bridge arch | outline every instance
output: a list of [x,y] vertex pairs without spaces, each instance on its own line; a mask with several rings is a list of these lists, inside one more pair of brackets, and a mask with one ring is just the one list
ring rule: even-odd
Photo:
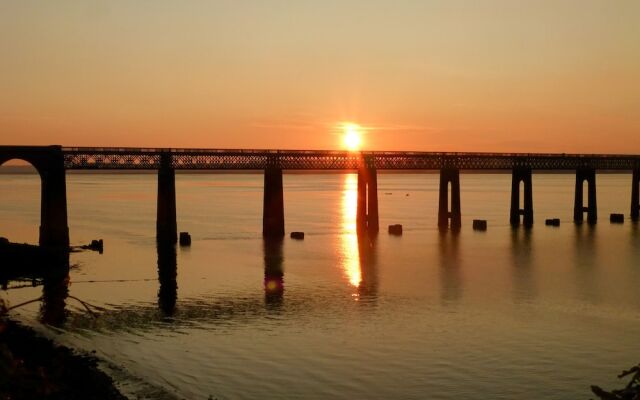
[[5,236],[12,241],[20,243],[38,243],[38,232],[40,211],[41,206],[40,202],[42,187],[42,179],[36,167],[25,160],[15,159],[2,160],[0,164],[0,198],[3,206],[0,212],[0,220],[4,221],[0,229],[0,236]]
[[43,173],[42,172],[44,169],[41,161],[36,158],[28,157],[30,156],[17,155],[13,156],[10,154],[0,154],[0,167],[10,161],[21,161],[25,162],[35,169],[38,173],[42,180]]
[[61,146],[34,147],[24,146],[0,146],[0,166],[9,161],[15,159],[24,161],[32,165],[37,171],[41,180],[39,244],[43,246],[68,247],[69,243],[69,233],[67,219],[66,184],[64,159]]

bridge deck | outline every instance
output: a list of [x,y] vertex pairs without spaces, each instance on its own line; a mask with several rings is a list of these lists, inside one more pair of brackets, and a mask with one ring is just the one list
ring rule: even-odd
[[177,169],[209,170],[257,170],[272,167],[295,170],[339,170],[356,169],[361,166],[373,167],[383,170],[436,170],[446,168],[455,168],[465,170],[510,170],[517,167],[528,168],[536,170],[573,170],[583,168],[614,170],[630,170],[640,168],[640,155],[570,154],[498,153],[448,152],[390,152],[364,151],[360,152],[303,150],[192,149],[97,148],[63,148],[66,169],[159,169],[160,154],[171,154],[173,167]]
[[77,169],[148,170],[159,169],[161,155],[171,154],[171,164],[175,169],[196,170],[259,170],[272,167],[293,170],[352,170],[363,166],[386,170],[437,170],[445,168],[453,168],[463,170],[509,170],[520,167],[536,170],[573,170],[585,168],[603,170],[640,170],[640,156],[615,154],[567,154],[509,153],[366,151],[359,152],[308,150],[207,149],[129,148],[37,146],[0,146],[0,162],[13,158],[22,158],[28,153],[62,152],[65,169]]

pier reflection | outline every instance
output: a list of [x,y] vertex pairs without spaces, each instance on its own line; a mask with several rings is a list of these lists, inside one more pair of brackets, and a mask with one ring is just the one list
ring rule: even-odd
[[533,231],[529,228],[520,229],[519,227],[511,228],[511,259],[513,267],[512,272],[513,298],[515,303],[528,302],[534,300],[537,295],[535,276],[532,270],[533,266]]
[[441,301],[443,305],[447,305],[458,302],[462,295],[462,285],[460,260],[459,251],[459,233],[452,231],[440,231],[438,235],[439,239],[438,243],[439,247],[440,265],[439,272],[441,292]]
[[278,306],[282,304],[284,291],[283,251],[283,238],[263,238],[264,265],[264,278],[265,304],[269,306]]
[[175,312],[177,297],[177,251],[175,245],[158,245],[157,250],[158,262],[157,260],[159,285],[158,296],[158,307],[166,316],[172,316]]
[[357,175],[353,174],[345,174],[341,202],[341,223],[340,248],[344,272],[351,285],[358,287],[362,278],[359,263],[359,251],[358,238],[356,226],[357,210]]
[[69,295],[69,263],[52,266],[51,272],[46,274],[43,278],[43,282],[42,299],[40,307],[40,320],[42,323],[57,327],[62,327],[67,319],[66,301]]
[[581,300],[590,302],[595,304],[599,302],[600,298],[598,287],[597,267],[598,265],[598,254],[597,225],[589,224],[581,224],[575,225],[574,258],[574,264],[576,276],[577,294]]
[[357,286],[357,291],[354,298],[364,304],[374,303],[377,298],[379,282],[378,282],[377,259],[377,241],[375,237],[370,237],[367,235],[359,235],[357,242],[357,251],[358,265],[360,280]]
[[43,253],[34,253],[34,249],[30,249],[31,253],[26,252],[18,257],[10,257],[2,267],[0,273],[0,284],[5,291],[12,281],[21,282],[25,288],[24,282],[31,282],[32,287],[42,286],[42,296],[22,304],[24,305],[39,301],[38,319],[41,323],[61,328],[67,320],[69,313],[66,308],[69,295],[69,252],[55,250],[37,250]]
[[345,174],[341,200],[341,232],[339,246],[344,273],[350,285],[357,289],[351,294],[354,300],[369,303],[376,299],[378,288],[378,278],[376,264],[377,259],[376,236],[365,233],[358,234],[356,225],[357,213],[357,174]]

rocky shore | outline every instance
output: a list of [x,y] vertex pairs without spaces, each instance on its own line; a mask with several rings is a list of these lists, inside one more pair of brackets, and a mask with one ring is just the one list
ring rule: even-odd
[[93,399],[118,400],[127,400],[118,390],[110,377],[98,369],[96,358],[77,354],[67,347],[55,345],[52,341],[38,336],[33,330],[10,320],[0,317],[0,400],[44,399],[89,400]]

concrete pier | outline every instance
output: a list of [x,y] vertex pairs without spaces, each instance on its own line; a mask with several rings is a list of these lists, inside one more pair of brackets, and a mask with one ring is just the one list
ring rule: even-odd
[[377,171],[371,168],[367,170],[368,179],[367,190],[367,219],[368,229],[369,233],[375,234],[379,232],[379,221],[378,200],[377,177]]
[[[459,169],[448,168],[440,170],[439,200],[438,227],[442,232],[450,228],[453,232],[460,230],[461,226],[460,188],[459,173]],[[451,184],[451,201],[449,205],[449,184]]]
[[156,237],[158,243],[175,244],[177,240],[176,192],[175,187],[175,171],[172,165],[171,154],[162,154],[160,158],[160,167],[158,173],[157,217],[156,226]]
[[632,177],[632,184],[631,207],[631,217],[632,221],[640,221],[640,169],[634,169]]
[[370,234],[377,234],[379,231],[379,216],[378,207],[377,184],[377,172],[375,168],[360,168],[358,171],[357,208],[356,225],[358,232],[366,232]]
[[356,228],[358,232],[366,232],[376,235],[380,229],[380,224],[378,216],[378,175],[375,168],[360,168],[358,171],[358,204],[356,214]]
[[66,171],[64,153],[61,146],[0,146],[0,165],[10,160],[15,159],[25,161],[33,166],[37,171],[40,177],[41,183],[39,242],[40,246],[55,247],[68,251],[69,241],[69,235],[67,211],[66,186]]
[[263,209],[263,236],[268,237],[281,237],[285,235],[284,210],[283,187],[283,174],[280,168],[271,167],[264,170],[264,186]]
[[[519,226],[521,222],[520,216],[523,216],[523,223],[525,227],[529,227],[533,226],[534,219],[533,214],[532,183],[532,172],[530,168],[514,168],[512,172],[512,184],[511,199],[510,220],[510,224],[515,227]],[[524,202],[522,210],[520,207],[520,184],[522,181],[524,188]]]
[[[597,211],[596,188],[596,169],[586,168],[576,170],[575,200],[574,205],[574,223],[582,223],[584,219],[584,212],[587,212],[587,222],[594,225],[597,221]],[[588,185],[588,205],[584,207],[583,191],[583,187],[585,180]]]
[[356,229],[358,233],[363,232],[367,230],[367,189],[365,172],[359,168],[357,178],[357,197],[356,220]]
[[41,246],[64,247],[69,247],[69,232],[67,218],[66,181],[66,177],[63,159],[61,152],[55,152],[48,161],[42,168],[38,168],[41,178],[41,222],[39,230],[39,243]]

